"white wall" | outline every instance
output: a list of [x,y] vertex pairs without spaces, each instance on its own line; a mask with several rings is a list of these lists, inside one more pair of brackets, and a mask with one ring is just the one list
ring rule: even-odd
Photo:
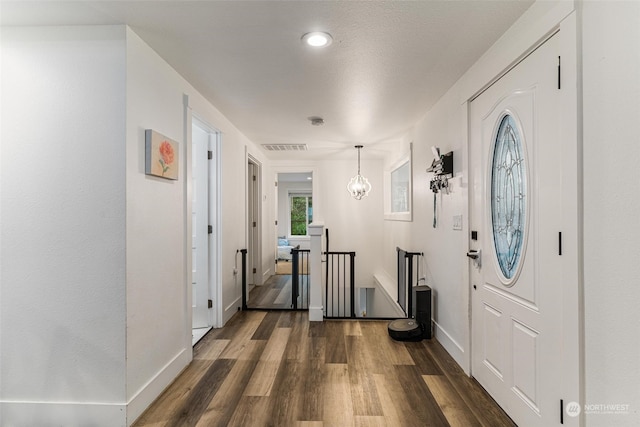
[[[468,298],[468,288],[465,276],[467,265],[466,253],[467,231],[452,229],[454,215],[466,215],[467,189],[462,177],[467,175],[462,165],[465,161],[465,140],[466,126],[464,122],[466,107],[458,102],[458,94],[456,90],[446,95],[414,129],[409,139],[413,141],[413,222],[384,221],[384,268],[391,277],[396,278],[396,246],[408,251],[424,253],[427,271],[421,271],[421,275],[426,274],[427,283],[432,287],[434,303],[432,316],[441,341],[452,355],[462,364],[468,338],[468,320],[466,302]],[[434,207],[433,194],[429,188],[430,175],[426,171],[433,159],[431,145],[437,145],[443,153],[454,151],[454,178],[449,181],[449,193],[439,192],[436,197],[436,228],[433,227]],[[400,150],[398,154],[408,151],[408,145],[406,150]]]
[[[432,287],[434,298],[433,314],[437,338],[461,366],[468,372],[470,368],[469,300],[468,261],[466,257],[469,242],[467,177],[468,173],[467,148],[467,101],[555,27],[573,10],[572,2],[537,2],[480,58],[405,137],[404,142],[385,162],[386,169],[407,152],[409,142],[413,142],[413,222],[384,221],[384,246],[383,266],[387,274],[394,278],[396,273],[396,247],[425,254],[427,266],[427,283]],[[437,227],[433,229],[433,194],[429,189],[430,175],[426,171],[433,159],[430,146],[438,146],[442,153],[454,151],[454,178],[450,181],[450,194],[437,193]],[[453,230],[453,215],[463,215],[463,230]]]
[[[246,150],[255,157],[262,160],[259,152],[228,120],[132,31],[128,28],[127,36],[127,326],[127,398],[132,403],[129,420],[135,419],[140,408],[144,409],[191,359],[191,318],[186,311],[190,295],[190,258],[185,256],[185,246],[190,244],[190,215],[185,215],[185,205],[190,199],[190,180],[186,180],[187,159],[191,158],[190,149],[185,143],[185,124],[184,95],[188,95],[188,104],[191,112],[222,133],[221,162],[221,220],[222,224],[221,247],[222,306],[221,321],[226,322],[237,310],[241,303],[240,276],[232,274],[236,261],[240,266],[240,256],[236,251],[246,247]],[[154,129],[180,142],[181,169],[179,181],[169,181],[144,175],[144,129]]]
[[[185,211],[186,148],[184,130],[183,84],[178,75],[131,31],[127,28],[127,62],[126,121],[127,125],[126,146],[127,170],[126,174],[127,232],[127,401],[133,402],[129,418],[136,418],[149,402],[146,393],[157,394],[191,359],[190,341],[185,340],[187,317],[186,261],[185,256],[185,225],[187,218]],[[175,181],[145,175],[145,129],[152,129],[179,142],[179,178]]]
[[382,255],[383,191],[382,160],[374,159],[365,158],[361,159],[361,172],[371,183],[372,189],[369,195],[361,200],[354,200],[345,187],[357,172],[357,160],[322,160],[317,162],[317,172],[314,176],[314,180],[318,180],[319,190],[313,194],[322,208],[318,218],[324,221],[325,228],[329,230],[330,244],[330,251],[356,251],[356,287],[362,284],[369,285],[373,283],[373,275],[380,264]]
[[640,145],[636,126],[640,115],[640,2],[594,2],[588,1],[583,4],[582,34],[583,38],[584,238],[584,272],[586,404],[595,405],[615,404],[629,405],[627,415],[604,414],[593,408],[594,412],[586,415],[587,426],[640,426],[640,316],[638,312],[640,266],[638,262],[640,255],[638,218],[640,214]]
[[0,309],[0,425],[95,425],[114,426],[125,425],[125,237],[125,33],[123,27],[102,27],[42,28],[2,28],[2,123],[0,177],[2,185],[0,219],[1,248],[0,281],[1,304]]
[[[246,247],[245,195],[247,152],[264,161],[259,150],[132,31],[124,27],[78,27],[70,28],[3,28],[2,49],[2,136],[0,172],[2,186],[0,220],[2,258],[0,276],[1,305],[0,392],[0,425],[97,425],[114,426],[131,424],[191,359],[189,254],[190,216],[185,214],[190,193],[188,140],[191,112],[222,132],[222,282],[220,324],[230,318],[240,304],[240,277],[233,274],[238,250]],[[180,142],[180,180],[168,181],[144,175],[144,129],[154,129]]]

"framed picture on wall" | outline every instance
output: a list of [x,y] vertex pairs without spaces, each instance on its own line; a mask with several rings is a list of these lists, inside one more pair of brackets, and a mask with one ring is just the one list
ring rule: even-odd
[[179,175],[179,143],[151,129],[145,130],[145,174],[172,180],[177,180]]
[[385,220],[412,221],[412,144],[411,142],[409,152],[392,164],[390,168],[385,171],[384,180]]

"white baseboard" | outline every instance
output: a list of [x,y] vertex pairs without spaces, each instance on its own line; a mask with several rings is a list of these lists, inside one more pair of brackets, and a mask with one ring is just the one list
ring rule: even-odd
[[191,347],[188,349],[183,349],[170,361],[148,382],[130,399],[127,405],[127,426],[131,425],[175,379],[192,360]]
[[383,282],[389,280],[389,276],[387,275],[374,274],[374,284],[376,291],[375,291],[378,295],[382,295],[387,302],[388,306],[392,309],[396,317],[406,317],[406,315],[396,300],[393,299],[387,290],[387,289]]
[[234,314],[238,312],[238,308],[243,306],[242,305],[242,300],[241,302],[242,296],[238,297],[230,304],[224,309],[223,316],[223,325],[227,323],[227,322]]
[[462,346],[459,345],[438,323],[432,320],[434,325],[434,329],[435,337],[445,349],[453,358],[464,371],[469,374],[468,370],[466,366],[465,352]]
[[122,403],[63,402],[14,401],[0,401],[0,426],[80,426],[113,427],[126,427],[126,405]]
[[395,302],[393,297],[391,297],[391,291],[395,290],[397,294],[397,280],[390,275],[385,271],[378,271],[373,274],[374,281],[377,285],[385,289],[385,293],[391,298],[391,300]]
[[174,380],[190,362],[191,358],[190,348],[182,350],[168,363],[126,403],[98,402],[57,402],[35,401],[0,401],[0,426],[70,426],[125,427],[132,425],[135,421]]

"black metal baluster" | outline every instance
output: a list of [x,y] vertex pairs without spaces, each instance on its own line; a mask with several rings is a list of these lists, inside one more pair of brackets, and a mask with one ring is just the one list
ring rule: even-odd
[[350,295],[351,299],[350,303],[351,313],[351,317],[354,318],[356,317],[355,312],[355,252],[351,252],[350,255]]
[[241,275],[242,297],[242,310],[247,310],[247,296],[246,289],[247,281],[246,266],[247,262],[246,257],[247,253],[247,249],[241,249],[241,261],[242,271]]

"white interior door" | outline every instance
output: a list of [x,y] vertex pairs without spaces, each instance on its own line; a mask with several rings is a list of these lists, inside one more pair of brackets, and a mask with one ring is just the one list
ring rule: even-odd
[[210,274],[209,237],[209,182],[208,151],[210,135],[208,131],[200,127],[194,122],[192,133],[192,178],[193,182],[192,219],[192,296],[193,328],[205,328],[211,326],[211,320],[209,314],[208,302],[210,298],[210,291],[209,278]]
[[477,238],[472,237],[470,249],[477,252],[477,262],[470,263],[472,314],[472,374],[505,410],[519,426],[548,426],[560,424],[560,404],[563,377],[562,368],[562,268],[559,250],[559,236],[562,215],[560,125],[558,78],[559,36],[555,35],[470,103],[470,229],[477,232]]

